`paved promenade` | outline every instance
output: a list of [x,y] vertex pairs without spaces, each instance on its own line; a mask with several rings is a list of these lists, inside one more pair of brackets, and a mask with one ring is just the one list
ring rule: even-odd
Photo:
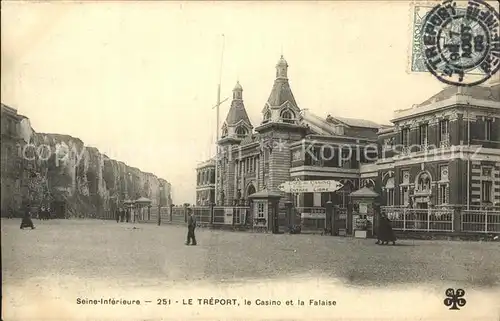
[[107,276],[111,278],[127,278],[131,276],[147,279],[164,278],[172,280],[183,280],[189,275],[190,279],[225,280],[239,280],[247,278],[269,278],[308,273],[342,279],[354,284],[420,283],[424,281],[445,280],[483,286],[500,285],[500,242],[466,242],[401,240],[397,246],[377,246],[371,238],[366,240],[316,235],[280,235],[219,231],[197,229],[198,247],[185,247],[186,228],[178,226],[157,226],[149,224],[131,224],[94,220],[69,220],[35,221],[37,230],[19,230],[19,219],[11,220],[2,219],[2,268],[8,282],[55,273],[78,275],[84,277]]
[[[50,284],[61,291],[48,295],[61,298],[63,289],[75,291],[75,283],[82,284],[78,293],[95,293],[97,288],[118,288],[151,289],[160,284],[187,286],[194,284],[235,284],[269,284],[270,280],[285,280],[286,284],[297,284],[293,291],[298,290],[303,282],[313,282],[318,289],[322,283],[337,282],[343,286],[380,289],[391,287],[416,288],[424,284],[439,284],[486,290],[500,285],[500,244],[496,242],[481,243],[476,242],[424,241],[403,240],[396,246],[377,246],[372,239],[367,240],[315,235],[278,235],[220,231],[197,229],[198,246],[185,246],[186,228],[178,226],[158,226],[150,224],[132,224],[93,220],[68,220],[34,221],[37,228],[33,230],[19,230],[20,219],[2,219],[2,280],[5,291],[10,291],[11,297],[9,302],[18,308],[17,313],[21,313],[22,300],[16,296],[29,288],[46,287]],[[442,305],[441,297],[438,303]]]

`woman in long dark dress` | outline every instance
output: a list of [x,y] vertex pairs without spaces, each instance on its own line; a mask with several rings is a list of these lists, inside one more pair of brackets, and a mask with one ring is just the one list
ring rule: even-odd
[[389,220],[387,216],[383,215],[380,218],[378,231],[377,240],[376,244],[380,244],[382,245],[387,244],[390,240],[395,246],[396,237],[391,225],[391,221]]
[[30,227],[31,229],[35,229],[35,228],[32,221],[30,212],[30,208],[31,207],[27,206],[24,213],[20,227],[20,229],[24,229],[26,227]]

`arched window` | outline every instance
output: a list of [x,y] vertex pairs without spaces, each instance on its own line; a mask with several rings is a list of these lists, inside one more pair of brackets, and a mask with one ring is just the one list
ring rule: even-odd
[[237,137],[242,138],[246,136],[247,134],[247,132],[245,128],[241,126],[240,126],[236,128],[236,133]]
[[394,177],[389,177],[386,182],[384,186],[384,189],[386,193],[386,205],[389,206],[394,206],[395,204],[395,191],[394,193],[395,184]]
[[375,188],[375,184],[373,180],[371,179],[367,179],[363,181],[363,186],[366,187],[371,188]]
[[226,137],[228,135],[228,131],[227,126],[225,123],[222,128],[222,137]]
[[293,114],[290,110],[286,109],[281,112],[281,118],[283,121],[284,122],[289,123],[293,123],[295,118],[294,114]]

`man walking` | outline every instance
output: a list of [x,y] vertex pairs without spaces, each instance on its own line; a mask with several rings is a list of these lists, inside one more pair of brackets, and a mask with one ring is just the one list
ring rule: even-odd
[[196,219],[193,212],[191,208],[187,208],[188,214],[189,214],[188,221],[188,227],[187,242],[184,244],[189,245],[197,245],[195,235]]

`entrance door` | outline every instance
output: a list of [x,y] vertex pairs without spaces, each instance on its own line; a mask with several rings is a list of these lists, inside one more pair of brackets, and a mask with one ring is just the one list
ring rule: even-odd
[[51,209],[53,212],[56,218],[65,218],[65,202],[55,201],[52,204]]

